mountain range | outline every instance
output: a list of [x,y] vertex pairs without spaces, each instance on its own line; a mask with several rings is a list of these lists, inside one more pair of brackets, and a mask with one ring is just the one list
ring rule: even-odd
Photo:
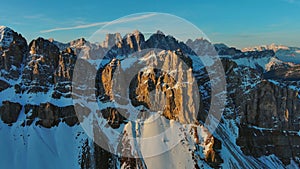
[[[28,43],[22,35],[7,27],[1,25],[0,30],[0,94],[0,168],[150,168],[300,168],[300,99],[299,95],[300,63],[300,48],[273,44],[271,45],[239,49],[221,44],[214,44],[203,38],[181,42],[171,36],[158,31],[146,39],[140,31],[134,31],[123,36],[118,33],[107,35],[105,40],[100,44],[90,42],[82,38],[66,43],[62,43],[51,39],[37,38]],[[211,75],[218,72],[217,62],[206,63],[205,55],[218,56],[225,76],[226,99],[224,108],[214,110],[223,112],[214,132],[205,121],[210,115],[210,108],[214,106],[213,97],[222,95],[223,90],[213,90],[214,80],[209,79]],[[115,72],[121,72],[129,76],[139,62],[137,54],[149,58],[155,56],[158,66],[179,72],[177,80],[161,70],[153,68],[148,71],[139,71],[132,75],[128,89],[123,92],[124,84],[114,77]],[[148,143],[140,143],[130,138],[145,138],[161,132],[163,139]],[[143,119],[147,122],[149,114],[157,109],[162,111],[153,115],[158,119],[148,125],[138,121]],[[183,126],[171,136],[163,132],[175,125]],[[131,120],[133,112],[132,107],[143,112],[138,118]],[[106,133],[104,137],[97,137],[108,128],[112,131],[118,131],[120,135]],[[149,151],[170,150],[153,156],[148,156]],[[92,130],[87,132],[83,126],[92,120]],[[96,111],[86,106],[96,102],[100,105]],[[170,144],[179,136],[179,143],[174,147]],[[98,143],[103,144],[118,153],[112,153]],[[163,97],[166,101],[163,107],[159,104]],[[125,100],[122,96],[128,91],[130,95]],[[181,85],[175,85],[182,78]],[[209,72],[213,67],[217,72]],[[153,92],[161,92],[152,97]],[[90,82],[95,86],[85,85]]]

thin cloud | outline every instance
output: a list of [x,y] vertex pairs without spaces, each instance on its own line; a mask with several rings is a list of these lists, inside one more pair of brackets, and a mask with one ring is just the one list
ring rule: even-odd
[[58,31],[70,30],[79,29],[89,28],[92,27],[104,25],[109,23],[112,24],[122,23],[134,21],[143,19],[157,15],[154,13],[149,13],[151,14],[147,14],[139,16],[138,16],[127,18],[123,18],[119,20],[113,21],[98,22],[94,23],[88,24],[79,25],[71,27],[64,27],[56,28],[45,30],[39,31],[42,33],[48,33]]
[[285,0],[286,2],[291,3],[295,3],[297,1],[293,0]]
[[300,4],[300,1],[298,0],[283,0],[286,2],[292,4]]
[[23,18],[28,19],[39,19],[43,17],[45,17],[41,14],[37,14],[35,15],[29,15],[23,16]]

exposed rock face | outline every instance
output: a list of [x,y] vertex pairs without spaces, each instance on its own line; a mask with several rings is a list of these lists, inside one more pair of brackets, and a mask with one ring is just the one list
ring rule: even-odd
[[58,126],[59,122],[64,122],[70,126],[75,126],[73,125],[78,124],[78,120],[73,106],[61,107],[56,106],[50,103],[43,103],[39,105],[25,105],[26,123],[23,125],[31,125],[32,123],[35,119],[40,119],[38,120],[37,120],[35,125],[40,125],[47,128],[50,128],[54,126]]
[[146,41],[142,47],[143,49],[150,48],[155,48],[164,50],[168,50],[175,51],[179,49],[185,54],[195,54],[192,49],[182,42],[178,42],[175,38],[169,35],[167,36],[162,33],[163,32],[158,31],[158,32],[150,36],[150,38]]
[[[242,51],[233,47],[228,47],[227,45],[220,43],[222,44],[214,44],[214,46],[219,55],[224,55],[235,56],[243,54]],[[190,42],[192,42],[191,40]]]
[[[77,117],[73,106],[61,107],[56,106],[50,103],[43,103],[39,105],[32,105],[28,104],[23,106],[21,104],[8,101],[4,101],[3,100],[1,108],[0,106],[1,114],[1,120],[5,123],[10,124],[10,125],[16,122],[17,122],[18,118],[21,113],[25,113],[26,117],[25,121],[23,121],[22,126],[26,125],[30,125],[37,119],[38,119],[35,124],[36,125],[40,125],[47,128],[52,128],[50,127],[56,126],[61,122],[63,122],[70,126],[75,126],[73,125],[78,124],[78,119]],[[24,106],[24,112],[21,112],[21,111]]]
[[38,38],[38,39],[32,41],[29,45],[30,51],[30,55],[27,59],[25,68],[24,69],[22,79],[22,83],[26,86],[24,90],[28,90],[29,88],[29,92],[38,92],[42,91],[46,92],[51,85],[54,84],[54,73],[56,70],[59,64],[59,51],[58,47],[49,41],[42,38]]
[[105,40],[102,44],[101,46],[105,48],[109,48],[108,49],[116,45],[117,46],[121,47],[122,39],[121,35],[120,33],[117,33],[113,34],[107,34]]
[[217,51],[215,49],[214,45],[211,44],[208,40],[201,38],[199,39],[195,39],[194,41],[190,39],[188,41],[187,39],[186,45],[188,46],[196,52],[198,56],[204,56],[206,55],[213,56],[217,55]]
[[[193,78],[191,67],[182,64],[186,64],[192,65],[192,61],[187,57],[176,52],[164,51],[157,54],[157,66],[163,69],[152,69],[136,72],[135,68],[139,66],[137,61],[134,68],[130,68],[127,70],[123,70],[122,65],[127,61],[113,60],[100,72],[98,86],[100,93],[98,93],[100,100],[104,101],[113,100],[118,100],[118,96],[114,96],[114,92],[120,94],[122,98],[126,98],[126,88],[123,83],[127,83],[126,78],[132,77],[128,83],[130,83],[129,88],[129,97],[133,106],[137,107],[142,105],[154,111],[162,111],[164,116],[170,119],[175,119],[185,123],[191,123],[196,120],[196,115],[194,112],[199,109],[200,99],[200,95],[195,95],[194,91],[197,91],[198,86],[196,86],[197,82]],[[116,78],[118,71],[122,72],[121,79]],[[169,73],[173,71],[178,71],[173,78]],[[120,100],[120,104],[128,104],[128,102]],[[194,103],[193,100],[198,100],[199,103]],[[164,72],[164,70],[171,71],[169,72]],[[136,75],[132,75],[132,73],[137,73]],[[181,58],[186,59],[181,61]]]
[[52,43],[56,45],[59,49],[61,51],[63,51],[69,47],[70,47],[70,43],[62,43],[57,41],[52,38],[47,39]]
[[55,74],[56,72],[55,82],[60,82],[71,81],[72,79],[72,72],[74,68],[75,64],[77,58],[75,54],[71,48],[67,48],[66,50],[62,51],[60,55],[59,56],[59,64],[57,68]]
[[298,96],[298,91],[295,91],[287,87],[280,87],[270,82],[266,81],[262,81],[257,87],[257,88],[252,91],[247,100],[244,100],[244,103],[241,103],[240,113],[243,118],[242,123],[259,127],[280,130],[298,130],[300,126],[300,122],[298,118],[296,118],[300,116],[299,109],[300,111],[300,104]]
[[287,64],[282,64],[280,65],[276,65],[269,71],[264,74],[264,77],[267,79],[283,80],[286,81],[299,81],[300,77],[300,67],[299,65],[295,65],[291,66]]
[[3,122],[11,125],[16,122],[20,113],[22,107],[19,103],[15,103],[6,101],[4,103],[3,101],[1,108],[0,106],[1,118]]
[[58,47],[49,41],[42,38],[37,38],[39,39],[34,40],[31,42],[30,42],[29,46],[31,57],[28,58],[31,59],[37,59],[39,58],[34,58],[34,56],[40,56],[44,58],[44,62],[50,66],[50,68],[56,68],[58,65],[58,61],[59,59],[58,54],[59,56],[59,51]]
[[106,36],[106,40],[103,43],[103,47],[104,47],[108,50],[106,54],[105,53],[105,58],[109,58],[110,59],[114,58],[118,56],[126,56],[130,54],[141,50],[142,49],[141,47],[144,43],[145,42],[144,35],[139,32],[140,31],[135,31],[135,32],[125,35],[124,38],[121,38],[121,35],[117,33],[118,34],[109,34]]
[[26,53],[28,49],[27,43],[25,39],[19,34],[7,27],[1,26],[0,29],[0,52],[1,58],[0,62],[1,76],[7,79],[14,79],[14,80],[18,79],[20,74],[22,70],[20,70],[21,66],[23,62],[26,57]]
[[145,41],[144,35],[140,32],[139,31],[135,31],[126,35],[125,35],[122,39],[120,34],[110,34],[106,36],[106,40],[103,42],[102,47],[107,49],[108,50],[105,56],[105,58],[110,58],[110,59],[114,58],[118,56],[126,56],[132,53],[140,51],[146,49],[153,49],[166,50],[177,51],[179,48],[183,54],[195,54],[192,49],[182,42],[180,42],[173,37],[169,35],[167,36],[163,34],[163,33],[159,31],[156,33],[152,35]]
[[10,84],[4,81],[0,80],[0,92],[8,88],[9,86],[10,88]]
[[55,82],[54,92],[52,95],[52,97],[58,99],[62,96],[69,98],[71,97],[71,91],[73,72],[74,68],[77,58],[77,57],[74,52],[71,48],[67,48],[59,54],[59,64],[54,73],[54,84]]
[[[154,67],[160,67],[163,69],[149,69],[137,71],[134,69],[139,68],[140,59],[132,57],[132,60],[136,59],[132,67],[127,68],[123,64],[127,64],[126,59],[113,59],[105,66],[98,71],[97,82],[97,95],[99,99],[103,104],[107,104],[113,101],[120,105],[127,107],[134,106],[132,109],[123,109],[116,107],[114,108],[110,107],[102,109],[101,113],[104,118],[108,120],[107,124],[114,128],[119,128],[121,124],[127,124],[131,116],[135,114],[132,110],[137,109],[139,112],[135,119],[146,120],[150,115],[150,111],[159,112],[168,119],[177,121],[183,124],[192,124],[199,125],[196,112],[201,110],[197,113],[201,114],[203,108],[201,97],[194,92],[198,90],[197,81],[193,80],[192,69],[192,60],[181,52],[181,50],[175,51],[162,51],[157,53],[151,52],[145,54],[145,58],[155,55],[156,61]],[[219,152],[221,148],[221,143],[210,134],[204,141],[198,139],[198,135],[195,133],[196,146],[206,146],[205,156],[202,160],[214,167],[219,167],[222,162]],[[136,159],[128,157],[122,157],[120,161],[122,165],[132,168],[145,168],[146,166],[143,159]],[[121,152],[130,156],[133,148],[128,139],[128,133],[124,133],[122,136]],[[105,154],[106,150],[98,149]],[[129,96],[126,95],[128,88],[129,90]],[[198,158],[198,153],[193,159]],[[164,69],[170,71],[165,73]],[[172,74],[175,70],[178,73]],[[113,155],[104,155],[108,157]],[[118,77],[118,73],[122,74]],[[197,104],[195,101],[199,101]]]
[[256,157],[260,157],[264,155],[270,155],[274,154],[286,165],[290,164],[291,159],[299,163],[297,158],[300,154],[299,145],[300,147],[300,138],[297,134],[297,130],[296,132],[284,130],[263,129],[259,129],[253,128],[246,126],[241,126],[239,134],[239,138],[236,143],[241,146],[241,148],[246,155],[250,155]]
[[255,47],[245,48],[241,51],[247,52],[248,51],[263,51],[270,50],[274,52],[276,57],[277,58],[285,62],[289,62],[297,64],[300,64],[300,58],[299,60],[300,52],[300,48],[298,47],[290,47],[282,45],[278,45],[273,43],[274,44],[268,45],[257,46]]
[[84,46],[87,42],[84,38],[81,38],[70,42],[70,46],[74,48],[76,48]]
[[[289,164],[291,159],[297,161],[297,158],[293,158],[299,156],[299,152],[297,148],[300,144],[297,142],[300,138],[297,134],[300,127],[299,115],[300,101],[298,96],[298,92],[287,85],[280,85],[263,79],[258,71],[251,69],[246,69],[242,70],[238,68],[238,65],[227,59],[222,62],[223,63],[227,76],[227,81],[229,96],[229,100],[233,99],[233,105],[228,106],[234,108],[234,114],[228,114],[228,118],[233,119],[239,118],[239,130],[237,143],[246,155],[252,155],[255,157],[260,157],[264,155],[268,155],[275,154],[285,165]],[[226,112],[224,115],[227,116]]]
[[288,87],[281,87],[267,81],[262,81],[250,94],[248,98],[241,103],[240,102],[241,124],[239,134],[239,138],[237,142],[242,148],[246,154],[251,154],[257,157],[264,155],[274,154],[281,159],[284,164],[289,164],[291,159],[292,158],[297,161],[294,157],[299,156],[300,152],[296,147],[300,146],[299,141],[299,136],[297,133],[300,127],[299,114],[300,104],[298,96],[298,91],[293,90]]

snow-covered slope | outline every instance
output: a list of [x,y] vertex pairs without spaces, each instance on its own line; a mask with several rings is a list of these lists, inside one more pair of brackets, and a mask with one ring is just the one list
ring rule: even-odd
[[[92,143],[89,139],[80,125],[72,127],[62,123],[57,127],[53,127],[49,129],[34,125],[26,126],[20,126],[23,121],[19,121],[10,127],[0,121],[0,136],[1,140],[0,145],[1,150],[0,157],[0,168],[11,168],[16,169],[23,168],[38,169],[42,168],[49,169],[58,168],[56,169],[75,168],[80,168],[82,153],[87,153],[82,151],[86,142],[92,147]],[[20,115],[24,117],[24,112]]]

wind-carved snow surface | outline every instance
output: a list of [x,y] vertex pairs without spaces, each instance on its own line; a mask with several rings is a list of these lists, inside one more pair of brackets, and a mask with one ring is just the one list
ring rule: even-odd
[[[48,129],[34,125],[26,126],[22,127],[20,123],[24,121],[19,121],[12,126],[8,126],[0,121],[0,139],[1,137],[0,146],[1,151],[6,153],[0,153],[0,157],[1,161],[0,166],[1,169],[10,168],[17,169],[21,168],[28,169],[53,169],[80,168],[80,157],[82,153],[80,149],[86,140],[89,139],[80,125],[70,127],[63,123],[62,123],[57,127],[53,127]],[[24,111],[20,112],[24,114]]]
[[7,47],[5,48],[9,47],[13,40],[12,34],[12,30],[9,28],[4,26],[0,26],[0,47]]
[[[91,139],[86,134],[82,127],[78,125],[71,127],[64,123],[63,122],[58,125],[49,129],[34,125],[27,126],[28,125],[22,126],[28,115],[25,115],[23,107],[18,118],[17,122],[10,126],[3,123],[0,119],[0,148],[2,153],[0,153],[0,168],[16,168],[14,169],[23,168],[38,169],[42,168],[49,169],[55,168],[59,169],[72,168],[80,168],[80,160],[82,151],[82,147],[87,139],[92,152],[93,147]],[[4,97],[0,97],[0,104],[4,101],[8,101],[21,104],[21,105],[32,104],[38,105],[49,102],[57,106],[62,107],[68,106],[73,104],[72,99],[61,97],[61,99],[55,99],[51,97],[55,87],[50,88],[48,92],[29,93],[17,94],[14,87],[10,87],[0,93]],[[20,79],[16,81],[6,81],[12,85],[18,83],[19,83]],[[38,118],[32,123],[34,124]]]
[[[187,168],[194,168],[196,163],[206,168],[210,168],[206,162],[202,161],[195,161],[193,158],[193,154],[199,154],[204,158],[206,152],[212,144],[207,144],[205,143],[209,136],[208,130],[204,128],[206,127],[187,124],[183,125],[173,120],[169,120],[162,116],[159,116],[158,119],[153,120],[152,117],[146,120],[143,125],[140,125],[136,122],[130,122],[124,126],[124,131],[128,134],[127,138],[137,138],[135,139],[130,139],[130,146],[132,149],[132,153],[139,153],[141,158],[142,156],[148,169],[165,168],[172,168],[176,169]],[[196,145],[198,144],[202,149],[197,150]],[[196,155],[195,158],[201,158]]]

